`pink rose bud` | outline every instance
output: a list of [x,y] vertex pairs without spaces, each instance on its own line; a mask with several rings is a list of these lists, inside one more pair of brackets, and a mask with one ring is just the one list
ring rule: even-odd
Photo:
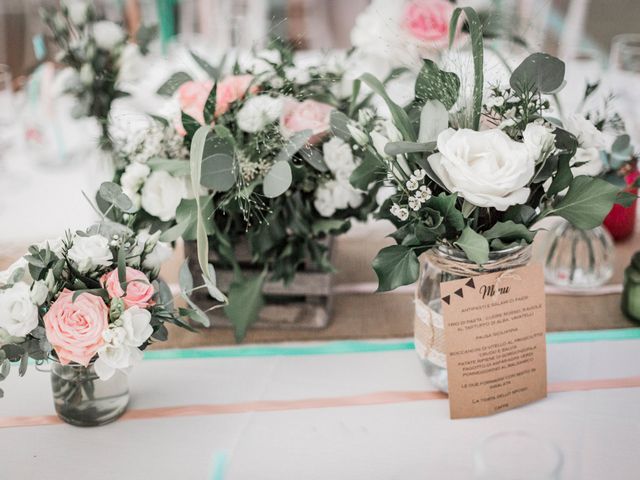
[[294,99],[287,99],[284,103],[280,123],[281,132],[285,138],[291,137],[294,133],[305,130],[311,130],[314,134],[308,142],[312,144],[318,143],[329,131],[330,127],[330,120],[331,112],[335,109],[330,105],[312,100],[306,100],[300,103]]
[[82,293],[73,301],[74,292],[65,289],[43,317],[45,325],[47,339],[51,344],[57,355],[60,362],[64,365],[75,362],[86,367],[98,350],[104,343],[102,334],[108,327],[108,315],[109,309],[101,297],[86,293]]
[[117,269],[103,275],[101,279],[101,283],[108,293],[111,298],[119,298],[123,300],[126,308],[136,306],[144,309],[154,304],[152,298],[154,294],[154,289],[145,274],[137,270],[130,267],[126,267],[126,292],[121,288]]
[[[213,81],[207,80],[205,81],[188,81],[184,83],[178,88],[177,94],[181,111],[193,118],[201,124],[204,124],[204,108],[208,97],[213,87]],[[176,129],[180,135],[186,135],[186,131],[183,126],[181,118],[178,118],[175,123]]]

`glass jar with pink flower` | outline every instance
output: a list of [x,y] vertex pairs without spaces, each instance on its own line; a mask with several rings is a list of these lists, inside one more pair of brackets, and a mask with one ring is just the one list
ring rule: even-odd
[[[143,352],[150,344],[167,339],[166,322],[190,329],[188,319],[206,319],[205,314],[196,307],[175,309],[171,290],[158,276],[162,256],[159,250],[167,247],[159,242],[159,235],[135,234],[128,227],[106,220],[85,231],[68,232],[64,238],[30,246],[27,254],[0,275],[0,355],[1,381],[6,377],[12,362],[19,362],[19,374],[23,375],[31,360],[41,367],[46,361],[50,365],[51,381],[55,411],[63,421],[76,426],[98,426],[114,421],[126,412],[130,397],[127,374],[143,357]],[[111,209],[129,210],[132,202],[116,184],[102,184],[99,195],[103,201],[111,204]],[[185,296],[195,288],[187,270],[181,274],[181,290]],[[213,269],[209,267],[206,288],[216,290]]]

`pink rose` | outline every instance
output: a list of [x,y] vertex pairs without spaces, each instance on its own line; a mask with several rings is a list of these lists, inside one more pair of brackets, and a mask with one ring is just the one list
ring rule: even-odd
[[119,281],[117,269],[107,273],[102,276],[101,283],[108,293],[111,298],[122,298],[126,308],[136,306],[144,309],[154,304],[152,300],[154,293],[154,289],[145,274],[140,271],[126,266],[126,294],[123,290]]
[[181,111],[195,119],[200,123],[204,125],[204,116],[203,111],[208,97],[213,87],[213,81],[208,80],[204,81],[188,81],[182,84],[178,89],[178,99]]
[[306,100],[300,103],[294,99],[286,99],[284,103],[280,120],[280,126],[281,132],[285,138],[289,138],[295,133],[304,130],[310,130],[314,133],[308,143],[316,143],[322,139],[329,131],[330,125],[330,116],[334,108],[330,105],[311,100]]
[[258,89],[257,85],[252,85],[250,91],[249,87],[254,78],[250,75],[240,75],[238,76],[229,76],[224,79],[218,84],[216,94],[216,106],[215,115],[216,117],[222,115],[227,112],[231,104],[236,101],[242,99],[248,90],[253,93],[257,93]]
[[102,334],[108,327],[108,319],[109,309],[101,297],[86,293],[82,293],[73,301],[73,292],[65,288],[43,318],[45,323],[46,335],[62,364],[66,365],[73,361],[86,367],[98,350],[104,343]]
[[447,0],[413,0],[407,4],[405,8],[403,25],[413,37],[419,40],[431,43],[433,47],[440,48],[445,47],[448,43],[450,19],[456,6]]

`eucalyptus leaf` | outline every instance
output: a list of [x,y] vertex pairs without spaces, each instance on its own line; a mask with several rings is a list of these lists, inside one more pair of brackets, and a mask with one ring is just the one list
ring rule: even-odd
[[264,177],[263,184],[263,191],[266,197],[270,198],[274,198],[286,192],[290,186],[292,181],[292,174],[290,164],[286,161],[279,161],[274,164]]
[[225,192],[229,190],[236,184],[237,178],[237,170],[235,167],[233,158],[226,154],[220,153],[216,153],[204,159],[202,163],[202,170],[200,184],[219,192]]
[[386,171],[385,167],[380,164],[372,155],[365,155],[360,164],[353,171],[349,179],[351,185],[358,189],[365,191],[368,191],[369,185],[377,180],[381,174],[384,175]]
[[565,155],[559,159],[557,171],[547,191],[547,196],[551,197],[561,192],[567,188],[573,179],[573,176],[570,165],[571,159]]
[[550,55],[542,53],[533,53],[524,60],[514,71],[510,79],[510,86],[521,95],[523,95],[537,91],[548,94],[556,92],[563,84],[565,73],[565,64],[559,59]]
[[392,290],[400,286],[414,283],[418,278],[420,265],[417,256],[411,248],[403,245],[394,245],[382,249],[375,258],[372,265],[375,272],[378,278],[378,290],[379,292]]
[[476,232],[471,227],[466,226],[458,239],[454,244],[463,250],[468,258],[479,265],[481,265],[487,262],[489,258],[489,244],[486,238]]
[[328,168],[325,162],[322,153],[318,149],[311,147],[303,147],[299,152],[303,159],[310,165],[317,170],[321,172],[327,172]]
[[215,269],[212,264],[208,264],[208,276],[203,276],[204,281],[209,295],[220,302],[227,302],[227,297],[218,289],[217,285]]
[[188,294],[193,290],[194,286],[193,277],[190,270],[188,260],[185,260],[181,266],[179,273],[179,281],[180,289],[183,293]]

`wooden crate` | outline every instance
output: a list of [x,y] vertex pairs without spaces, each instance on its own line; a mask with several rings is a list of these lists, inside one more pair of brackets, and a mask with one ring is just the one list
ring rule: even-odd
[[[265,302],[258,319],[251,328],[280,329],[324,329],[330,324],[332,309],[332,274],[319,271],[315,265],[305,264],[288,286],[281,281],[275,282],[267,280],[263,287]],[[259,275],[263,268],[251,261],[248,244],[240,243],[236,248],[236,255],[245,276]],[[233,271],[219,267],[215,253],[210,251],[209,260],[215,267],[218,287],[226,293],[233,279]],[[196,243],[188,240],[185,244],[185,254],[189,260],[189,267],[195,279],[201,279],[201,272],[197,259]],[[204,311],[219,303],[210,297],[204,288],[193,293],[192,300]],[[208,312],[212,328],[219,327],[230,328],[231,324],[221,308]],[[327,241],[330,257],[333,249],[333,241]]]

